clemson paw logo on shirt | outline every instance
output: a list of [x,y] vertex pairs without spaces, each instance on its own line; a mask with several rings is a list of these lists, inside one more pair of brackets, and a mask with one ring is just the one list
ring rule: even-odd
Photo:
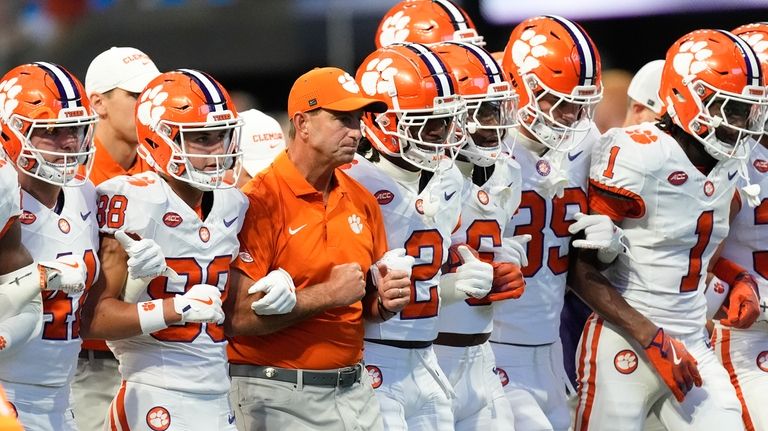
[[537,58],[544,56],[548,52],[545,46],[543,46],[547,39],[545,35],[541,34],[536,34],[535,30],[526,30],[521,34],[520,38],[513,43],[511,55],[514,63],[520,70],[521,74],[526,73],[540,66],[540,62]]
[[509,378],[506,372],[506,371],[501,368],[496,367],[493,371],[499,377],[502,387],[503,387],[509,384]]
[[389,90],[394,84],[393,79],[397,74],[397,69],[389,66],[394,62],[391,58],[380,59],[376,58],[369,62],[361,78],[361,84],[364,92],[368,95],[387,94]]
[[757,357],[756,362],[757,367],[764,372],[768,372],[768,351],[762,351]]
[[166,109],[161,104],[169,97],[167,92],[162,91],[163,85],[159,85],[148,91],[144,92],[139,103],[140,104],[137,110],[137,118],[142,124],[153,128],[159,121]]
[[761,62],[765,62],[768,58],[768,40],[764,40],[764,35],[760,33],[755,33],[747,35],[740,35],[753,49],[758,56]]
[[16,99],[22,88],[21,86],[16,84],[18,78],[14,77],[8,80],[0,82],[0,116],[7,122],[15,109],[19,103]]
[[348,217],[348,222],[352,231],[357,234],[361,233],[363,229],[363,225],[359,216],[355,214],[352,215]]
[[379,42],[381,46],[388,46],[394,43],[405,42],[409,34],[409,29],[405,27],[410,23],[411,17],[405,15],[403,11],[399,11],[386,19],[382,25],[381,32],[379,38]]
[[614,362],[615,366],[618,371],[623,374],[629,374],[635,371],[638,365],[638,360],[637,356],[634,351],[630,350],[622,350],[615,355]]
[[366,365],[366,369],[371,379],[372,388],[375,389],[381,386],[383,382],[383,377],[381,371],[378,367],[370,365]]
[[7,344],[6,339],[2,336],[0,336],[0,350],[4,350],[6,348]]
[[648,130],[629,129],[624,132],[634,141],[641,144],[648,144],[657,141],[658,137],[650,131]]
[[673,68],[680,76],[685,77],[698,74],[707,68],[706,60],[712,56],[712,51],[707,47],[707,41],[687,41],[680,46],[679,51],[673,58]]
[[154,431],[164,431],[168,429],[171,422],[171,418],[169,413],[167,409],[160,406],[156,406],[149,410],[146,416],[146,421],[149,427]]

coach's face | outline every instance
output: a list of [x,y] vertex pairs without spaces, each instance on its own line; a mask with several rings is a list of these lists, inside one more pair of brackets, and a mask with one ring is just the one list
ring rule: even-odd
[[334,111],[321,109],[307,113],[308,131],[308,143],[316,152],[328,159],[329,163],[335,167],[351,162],[357,149],[360,140],[362,136],[361,125],[362,110],[348,111]]

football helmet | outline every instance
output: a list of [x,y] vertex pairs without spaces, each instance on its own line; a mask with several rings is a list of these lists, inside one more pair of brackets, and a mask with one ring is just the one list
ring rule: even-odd
[[394,43],[406,42],[428,44],[450,41],[463,41],[481,46],[485,45],[483,37],[478,35],[474,24],[464,10],[449,0],[404,0],[391,8],[382,19],[376,32],[375,43],[377,48],[388,46]]
[[578,24],[558,16],[540,16],[527,19],[513,29],[503,55],[502,67],[519,96],[519,123],[542,144],[554,150],[565,151],[575,146],[592,126],[595,107],[602,98],[601,65],[599,53],[589,36]]
[[430,46],[450,68],[458,84],[458,92],[467,104],[467,124],[468,138],[466,144],[459,150],[459,154],[465,157],[476,166],[487,167],[493,165],[501,152],[503,140],[508,129],[517,125],[517,95],[506,80],[500,66],[485,49],[471,44],[459,42],[447,42]]
[[52,63],[36,62],[15,67],[0,79],[0,122],[2,129],[0,140],[10,159],[23,173],[52,184],[62,186],[80,186],[87,180],[93,161],[92,131],[98,117],[92,112],[83,86],[77,78],[63,67]]
[[759,59],[746,41],[729,32],[720,30],[696,30],[685,35],[676,41],[667,52],[659,94],[672,121],[703,144],[709,154],[719,160],[735,157],[742,159],[748,156],[747,138],[757,139],[763,130],[766,110],[766,90]]
[[[209,75],[200,71],[188,69],[180,69],[162,74],[149,83],[138,99],[136,111],[136,123],[139,142],[139,154],[155,169],[204,191],[220,188],[228,188],[236,184],[241,168],[241,157],[239,132],[243,122],[239,117],[227,90]],[[190,151],[189,142],[184,136],[195,132],[220,132],[222,147],[220,153]],[[215,166],[211,165],[203,169],[194,168],[193,161],[202,159],[215,161]],[[228,170],[233,170],[232,175],[227,175]]]
[[[748,44],[752,47],[761,63],[764,80],[768,81],[768,22],[759,22],[740,26],[731,32],[747,41]],[[768,133],[768,118],[764,126],[764,133]]]
[[385,102],[389,109],[383,113],[365,113],[363,117],[363,134],[379,152],[390,156],[399,157],[420,169],[434,171],[445,157],[455,158],[458,149],[466,142],[467,136],[465,126],[467,110],[464,102],[457,94],[457,83],[449,68],[433,51],[421,44],[396,44],[376,50],[365,59],[357,72],[356,79],[365,95]]

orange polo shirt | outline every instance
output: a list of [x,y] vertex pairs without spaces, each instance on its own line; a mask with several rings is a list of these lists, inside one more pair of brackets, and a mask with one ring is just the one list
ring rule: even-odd
[[[133,165],[126,172],[111,156],[98,138],[94,138],[94,145],[96,149],[93,165],[90,174],[89,178],[95,186],[107,180],[120,175],[131,175],[147,171],[152,169],[142,158],[137,155]],[[82,344],[82,349],[109,351],[106,343],[102,340],[84,340]]]
[[[283,151],[275,160],[272,166],[261,172],[242,189],[250,204],[240,236],[241,252],[233,265],[256,281],[280,266],[292,275],[297,290],[326,281],[332,268],[338,264],[358,262],[364,272],[387,251],[387,243],[382,216],[376,200],[365,188],[339,169],[334,170],[333,187],[324,205],[322,193],[309,184]],[[362,359],[363,334],[362,305],[359,301],[351,305],[327,310],[290,327],[265,336],[238,336],[231,339],[228,348],[229,361],[238,364],[267,365],[285,368],[304,369],[330,369],[353,365]]]
[[0,386],[0,431],[23,431],[23,429],[16,417],[16,413],[14,409],[7,400],[5,393]]

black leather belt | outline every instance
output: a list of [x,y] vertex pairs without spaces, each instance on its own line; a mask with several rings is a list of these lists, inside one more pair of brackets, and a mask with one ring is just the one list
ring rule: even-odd
[[229,364],[229,374],[233,377],[246,377],[267,379],[297,384],[300,378],[303,385],[317,386],[338,387],[344,388],[352,386],[355,383],[360,381],[363,370],[362,364],[357,364],[350,367],[328,370],[302,370],[281,368],[269,366],[263,366],[239,364]]
[[107,351],[87,349],[81,349],[79,354],[79,358],[91,360],[96,359],[109,359],[116,360],[115,356],[111,351],[107,350]]
[[386,345],[389,346],[406,349],[414,349],[425,348],[430,347],[433,343],[433,341],[412,341],[390,340],[368,339],[366,337],[365,341],[376,344]]
[[440,345],[455,347],[467,347],[481,345],[490,339],[491,333],[471,334],[447,333],[439,333],[437,338],[434,343]]

